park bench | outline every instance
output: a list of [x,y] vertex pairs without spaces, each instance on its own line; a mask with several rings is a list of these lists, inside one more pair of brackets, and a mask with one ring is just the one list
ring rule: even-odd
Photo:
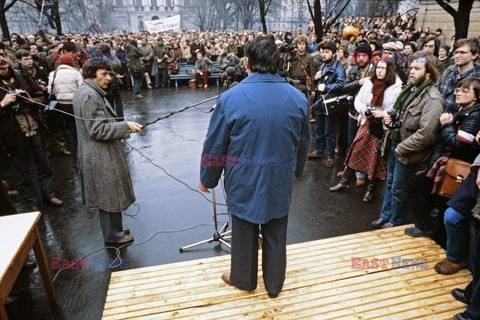
[[[174,75],[170,75],[170,79],[171,81],[175,81],[175,87],[178,88],[178,81],[181,80],[187,80],[194,79],[194,75],[187,72],[187,70],[191,69],[195,69],[195,65],[190,63],[180,63],[179,67],[179,71],[178,74]],[[215,61],[212,66],[211,69],[208,79],[215,79],[217,85],[218,87],[220,83],[220,79],[223,72],[223,70],[219,62]]]

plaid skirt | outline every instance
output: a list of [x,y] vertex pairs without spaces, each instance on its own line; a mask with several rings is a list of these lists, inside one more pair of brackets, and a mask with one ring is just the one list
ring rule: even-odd
[[381,141],[378,137],[371,133],[368,127],[368,120],[364,125],[360,125],[354,140],[350,148],[345,161],[345,165],[357,171],[363,172],[367,174],[369,180],[378,179],[385,180],[387,175],[387,161],[380,157]]

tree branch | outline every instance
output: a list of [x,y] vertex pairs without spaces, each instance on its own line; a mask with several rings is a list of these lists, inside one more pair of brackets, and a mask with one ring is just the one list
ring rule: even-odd
[[337,7],[341,2],[342,1],[337,1],[337,3],[335,5],[326,17],[325,20],[328,20],[330,17],[334,12]]
[[9,10],[17,1],[18,0],[11,0],[13,1],[9,4],[5,6],[4,11],[5,12]]
[[454,18],[457,12],[456,10],[443,0],[436,0],[437,3],[447,12]]
[[310,3],[309,0],[306,0],[308,7],[309,12],[312,19],[313,21],[314,19],[314,14]]
[[35,9],[36,11],[37,9],[38,8],[29,2],[25,0],[18,0],[21,2]]
[[338,14],[336,14],[334,18],[329,22],[325,25],[324,30],[328,30],[343,12],[346,8],[350,2],[352,0],[347,0],[345,4],[342,8]]

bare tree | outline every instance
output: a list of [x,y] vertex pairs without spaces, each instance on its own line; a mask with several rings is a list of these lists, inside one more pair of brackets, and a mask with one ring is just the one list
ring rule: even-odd
[[[455,30],[455,39],[468,38],[468,32],[470,20],[470,13],[473,6],[474,0],[459,0],[457,11],[451,6],[443,0],[436,0],[437,3],[447,12],[452,16],[454,20]],[[450,2],[449,0],[446,1]]]
[[236,12],[240,15],[240,19],[243,25],[243,29],[247,30],[251,29],[255,21],[255,17],[257,16],[258,10],[258,4],[257,0],[234,0],[234,3],[236,8]]
[[259,10],[260,18],[262,26],[263,33],[267,34],[266,16],[270,7],[272,0],[258,0],[259,2]]
[[[330,28],[336,21],[341,14],[342,14],[349,4],[351,0],[346,0],[342,2],[342,0],[338,1],[333,7],[326,15],[327,18],[324,25],[322,19],[322,15],[321,0],[314,0],[313,7],[313,11],[311,6],[310,0],[306,0],[309,12],[312,18],[315,28],[315,33],[317,36],[317,41],[321,41],[323,37],[324,32]],[[343,3],[343,6],[339,7],[340,2]]]
[[11,0],[7,5],[7,0],[0,0],[0,26],[2,31],[3,37],[8,39],[9,40],[11,39],[8,24],[6,18],[6,12],[18,1],[16,0]]

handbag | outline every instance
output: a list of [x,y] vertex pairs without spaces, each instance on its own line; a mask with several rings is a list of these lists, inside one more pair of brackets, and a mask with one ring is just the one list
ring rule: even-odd
[[171,64],[171,74],[176,75],[179,73],[179,63],[175,61]]
[[56,75],[58,71],[58,68],[54,73],[51,88],[50,93],[48,97],[48,104],[46,108],[46,110],[53,110],[58,103],[58,101],[54,93],[53,94],[54,89],[54,86]]
[[438,195],[449,198],[451,198],[459,188],[462,183],[466,178],[470,172],[471,163],[461,160],[454,158],[449,158],[446,164],[444,173],[438,193]]

